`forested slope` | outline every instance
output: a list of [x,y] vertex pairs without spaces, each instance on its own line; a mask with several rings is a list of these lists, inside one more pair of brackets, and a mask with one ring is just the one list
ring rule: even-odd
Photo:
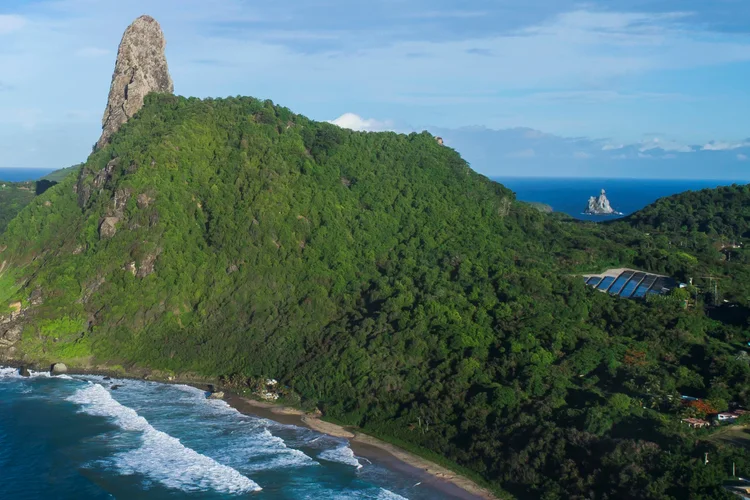
[[[470,469],[521,498],[720,498],[728,464],[750,467],[745,451],[702,443],[678,421],[686,410],[674,402],[684,390],[724,406],[730,401],[749,403],[750,366],[736,355],[743,348],[742,329],[706,318],[701,308],[683,310],[679,300],[624,301],[590,290],[570,270],[641,258],[628,241],[602,241],[609,228],[563,223],[513,199],[511,191],[473,172],[454,150],[440,146],[430,134],[358,133],[306,119],[272,103],[246,98],[204,101],[151,94],[143,110],[87,161],[78,177],[71,175],[36,199],[14,219],[0,239],[0,300],[23,301],[22,336],[4,355],[75,364],[135,365],[237,379],[264,376],[278,378],[302,397],[304,405],[319,406],[327,416],[408,446],[426,448]],[[703,452],[711,450],[712,462],[703,466]]]
[[4,231],[8,223],[26,206],[31,202],[35,195],[33,183],[17,183],[7,182],[0,180],[0,234]]
[[73,166],[66,168],[57,170],[36,181],[16,182],[11,182],[5,181],[0,178],[0,234],[4,231],[8,223],[26,206],[32,201],[35,196],[43,193],[48,189],[69,175],[73,174],[80,166]]

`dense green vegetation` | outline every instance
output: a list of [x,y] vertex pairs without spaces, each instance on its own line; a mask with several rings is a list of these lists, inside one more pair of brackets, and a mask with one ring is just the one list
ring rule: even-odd
[[64,180],[68,175],[77,174],[82,166],[81,164],[59,169],[52,172],[44,176],[39,180],[45,180],[53,182],[58,183]]
[[15,183],[0,181],[0,233],[5,230],[8,223],[27,205],[32,201],[35,195],[33,185],[33,183]]
[[80,169],[80,165],[70,167],[57,170],[36,181],[18,182],[8,182],[0,179],[0,234],[4,231],[8,223],[26,206],[33,200],[35,196],[41,194],[68,176],[76,172]]
[[[696,291],[691,308],[683,309],[681,297],[632,302],[589,290],[573,272],[626,264],[679,273],[745,266],[744,257],[732,256],[730,264],[710,243],[720,237],[746,237],[737,221],[748,191],[707,201],[715,206],[709,226],[697,200],[693,223],[678,221],[656,205],[628,221],[604,225],[573,222],[515,201],[510,191],[472,171],[454,150],[440,146],[430,134],[358,133],[311,121],[273,103],[247,98],[203,100],[151,95],[144,109],[113,138],[111,145],[90,155],[79,176],[69,176],[37,198],[12,221],[0,241],[8,266],[0,274],[0,285],[13,290],[3,299],[29,301],[41,289],[43,304],[29,307],[20,350],[31,359],[133,365],[237,379],[264,376],[277,378],[329,417],[406,446],[440,454],[519,498],[730,498],[721,486],[734,461],[741,474],[750,474],[750,456],[741,448],[710,443],[678,421],[700,410],[679,405],[680,393],[704,398],[717,408],[736,402],[750,404],[745,324],[720,318],[703,304],[710,297]],[[736,296],[744,284],[725,285]]]

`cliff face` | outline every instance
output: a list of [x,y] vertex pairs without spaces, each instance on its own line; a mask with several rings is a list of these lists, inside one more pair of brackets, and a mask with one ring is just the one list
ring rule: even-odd
[[97,149],[104,147],[115,132],[144,106],[144,97],[150,92],[173,93],[173,83],[169,73],[165,53],[166,42],[159,23],[149,16],[141,16],[126,29],[118,50],[118,54],[102,124],[103,132],[97,144]]

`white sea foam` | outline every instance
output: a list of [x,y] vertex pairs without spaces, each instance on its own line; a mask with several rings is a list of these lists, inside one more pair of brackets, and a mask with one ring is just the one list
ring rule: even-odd
[[290,448],[282,438],[272,434],[268,427],[289,427],[269,420],[256,417],[247,417],[223,400],[210,400],[205,398],[205,391],[186,385],[173,385],[173,387],[182,391],[191,396],[197,406],[196,410],[223,417],[228,417],[232,419],[231,425],[241,424],[229,445],[218,454],[225,463],[234,463],[242,459],[242,470],[274,470],[284,468],[314,466],[321,465],[299,449]]
[[163,432],[157,430],[134,410],[122,405],[113,398],[107,389],[97,384],[91,384],[69,397],[68,400],[82,406],[82,411],[88,414],[111,418],[122,430],[141,433],[141,444],[139,448],[118,454],[113,457],[113,463],[121,474],[142,474],[168,487],[185,491],[206,491],[213,490],[225,493],[236,494],[261,490],[257,484],[234,469],[221,464],[210,458],[184,446],[179,440]]
[[20,378],[20,375],[18,373],[18,368],[0,367],[0,378]]
[[404,497],[383,488],[381,488],[378,493],[377,500],[409,500]]
[[345,445],[337,448],[326,450],[319,454],[318,458],[329,461],[340,463],[346,465],[352,466],[358,469],[362,468],[362,466],[355,456],[353,450]]
[[29,370],[29,377],[22,377],[19,373],[19,369],[10,367],[0,367],[0,378],[53,378],[69,380],[73,379],[69,375],[64,374],[53,376],[47,371],[38,372]]

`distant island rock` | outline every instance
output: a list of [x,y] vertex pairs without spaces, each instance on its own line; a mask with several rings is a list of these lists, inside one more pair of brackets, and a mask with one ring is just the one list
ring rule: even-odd
[[589,198],[587,207],[584,211],[584,214],[589,215],[622,215],[622,213],[616,211],[611,207],[610,202],[606,196],[604,188],[602,189],[598,198],[593,196]]

